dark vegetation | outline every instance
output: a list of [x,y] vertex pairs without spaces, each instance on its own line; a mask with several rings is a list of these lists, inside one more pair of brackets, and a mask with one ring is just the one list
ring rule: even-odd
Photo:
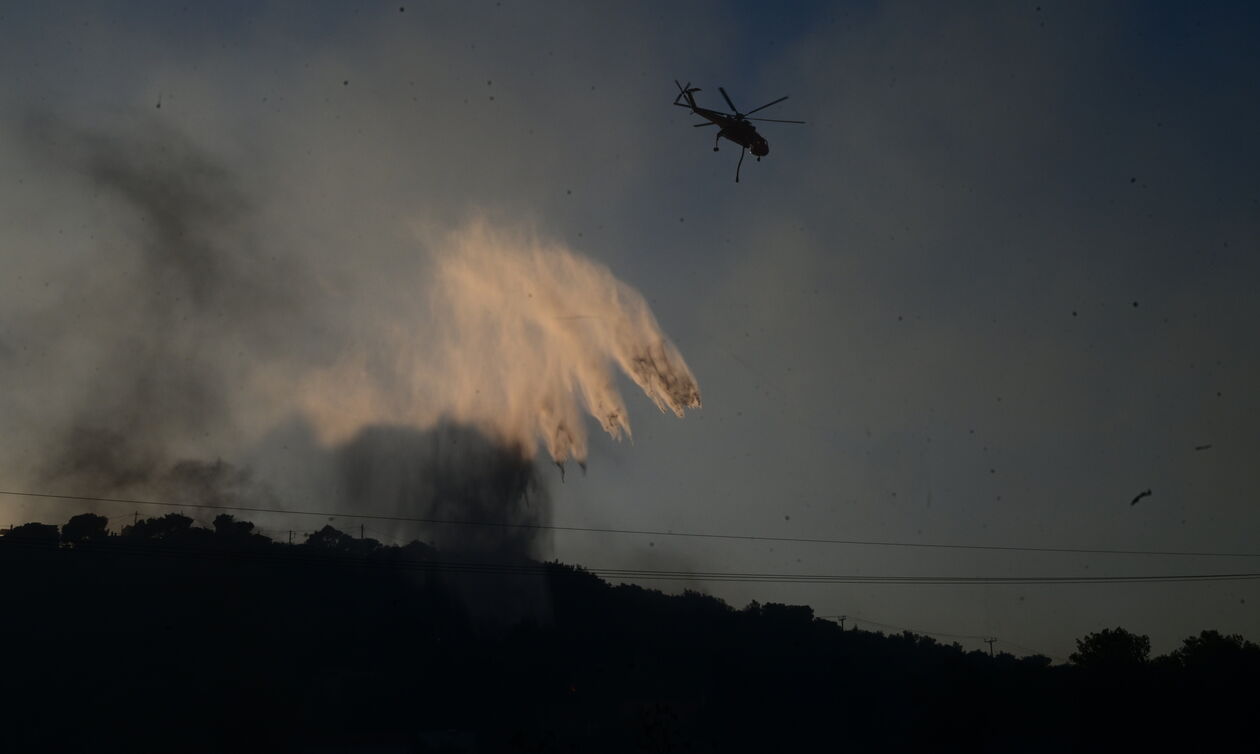
[[907,632],[897,636],[847,629],[814,617],[809,607],[753,603],[740,610],[695,591],[673,596],[635,586],[612,586],[579,568],[518,558],[487,563],[417,543],[391,548],[326,527],[298,545],[277,544],[226,514],[208,530],[177,514],[137,522],[112,536],[103,517],[82,513],[60,527],[25,523],[0,537],[4,661],[0,676],[5,750],[159,751],[670,752],[912,751],[1253,750],[1260,646],[1206,630],[1166,656],[1151,659],[1148,639],[1117,628],[1085,636],[1066,666],[1045,659],[970,651]]

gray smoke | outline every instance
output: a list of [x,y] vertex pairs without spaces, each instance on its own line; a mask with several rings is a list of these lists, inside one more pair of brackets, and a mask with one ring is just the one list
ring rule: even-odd
[[[252,230],[250,200],[231,174],[214,157],[174,131],[147,122],[126,134],[88,130],[48,118],[32,119],[25,134],[36,155],[83,183],[125,230],[124,239],[105,239],[87,265],[65,272],[63,283],[70,293],[59,307],[38,317],[33,331],[53,347],[84,341],[87,356],[79,356],[85,377],[69,400],[69,420],[46,436],[46,449],[36,470],[42,487],[110,495],[170,487],[183,476],[182,455],[222,441],[234,430],[230,390],[241,363],[258,357],[281,336],[284,324],[303,314],[293,286],[274,283],[295,278],[276,258],[265,256]],[[214,480],[203,475],[196,484],[203,487]]]

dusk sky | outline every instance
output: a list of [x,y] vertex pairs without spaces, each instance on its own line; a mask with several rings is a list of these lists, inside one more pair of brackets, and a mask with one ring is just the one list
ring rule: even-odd
[[[252,474],[250,484],[285,509],[354,513],[328,491],[318,459],[362,428],[395,424],[426,431],[443,417],[510,434],[554,384],[536,376],[573,373],[576,406],[583,381],[623,398],[633,439],[616,440],[584,415],[587,473],[551,467],[547,438],[531,435],[560,526],[899,543],[892,546],[554,531],[547,556],[594,567],[741,573],[1000,578],[1260,573],[1260,147],[1260,7],[1246,2],[685,3],[392,2],[388,3],[0,3],[0,490],[165,500],[161,487],[64,472],[88,425],[116,461],[223,460]],[[970,646],[1067,658],[1076,637],[1114,625],[1149,635],[1156,654],[1207,627],[1260,640],[1260,580],[1194,582],[958,585],[641,582],[666,589],[699,588],[739,606],[751,600],[800,603],[865,629],[929,631]],[[703,408],[659,408],[616,364],[620,341],[570,323],[538,350],[512,336],[516,323],[624,316],[628,342],[664,333],[698,383]],[[733,181],[739,150],[672,104],[676,80],[699,87],[699,104],[724,110],[719,85],[746,110],[788,95],[761,115],[808,123],[757,125],[772,147]],[[63,522],[87,504],[0,495],[0,523]],[[1234,554],[1184,556],[915,547],[922,544]],[[253,516],[273,537],[322,525],[322,517]],[[551,281],[544,313],[512,293],[534,271]],[[366,521],[367,535],[398,543],[424,534],[417,526]],[[167,510],[97,503],[114,527]],[[503,305],[496,317],[461,308],[478,295]],[[447,266],[473,247],[483,266]]]

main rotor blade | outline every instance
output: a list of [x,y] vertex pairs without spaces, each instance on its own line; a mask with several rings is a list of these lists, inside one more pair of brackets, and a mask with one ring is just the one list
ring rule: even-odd
[[805,121],[793,120],[767,119],[765,118],[748,118],[748,120],[756,121],[771,122],[784,123],[801,124],[805,124]]
[[712,122],[704,122],[706,123],[693,124],[693,127],[700,127],[711,126],[718,125]]
[[719,90],[730,107],[733,112],[739,114],[738,108],[734,104],[724,88],[720,87],[719,86]]
[[764,109],[788,99],[788,96],[785,96],[752,110],[745,114],[746,115],[754,113],[760,110]]

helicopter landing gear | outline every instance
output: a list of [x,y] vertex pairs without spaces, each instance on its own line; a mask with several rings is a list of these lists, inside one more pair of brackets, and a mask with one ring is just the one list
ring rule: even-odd
[[724,130],[720,130],[715,137],[715,143],[713,149],[714,153],[715,152],[719,151],[718,142],[719,144],[720,140],[725,134]]

